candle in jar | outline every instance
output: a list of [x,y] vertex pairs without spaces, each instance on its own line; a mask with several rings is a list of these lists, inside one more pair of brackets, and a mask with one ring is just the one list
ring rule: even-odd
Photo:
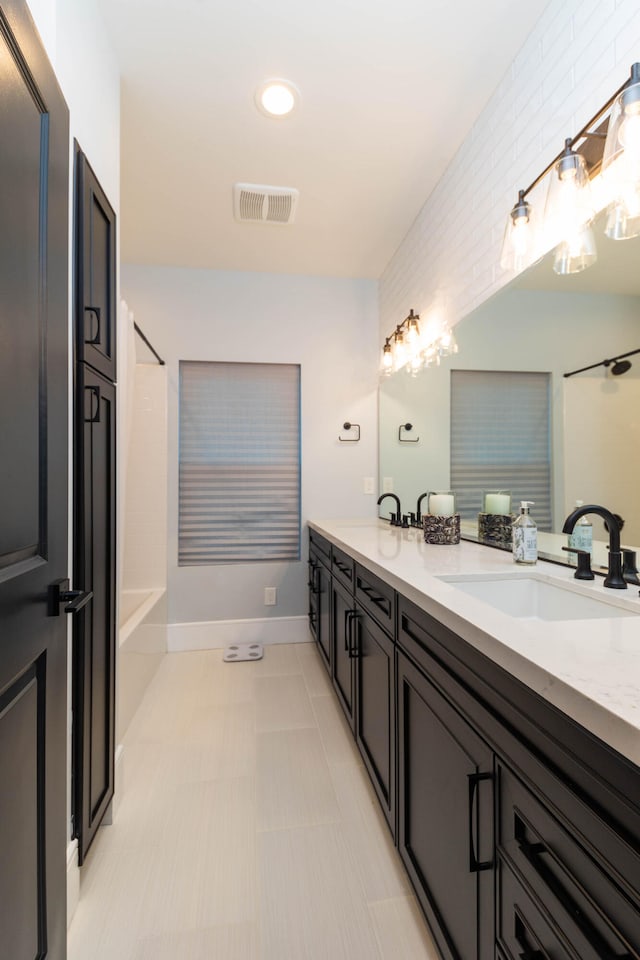
[[510,498],[509,494],[485,494],[485,512],[494,515],[510,515]]
[[431,494],[429,497],[429,513],[438,516],[452,516],[454,512],[454,496],[451,494]]

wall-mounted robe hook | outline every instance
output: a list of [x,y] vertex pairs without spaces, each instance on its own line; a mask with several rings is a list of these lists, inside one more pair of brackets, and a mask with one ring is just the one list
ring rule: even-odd
[[358,442],[360,439],[360,424],[353,424],[347,421],[343,422],[343,431],[350,431],[353,429],[357,429],[357,436],[353,437],[344,438],[340,436],[338,438],[340,442]]
[[399,442],[410,443],[418,443],[420,438],[418,437],[414,440],[402,436],[402,431],[408,432],[413,429],[413,425],[409,422],[399,425],[398,436]]

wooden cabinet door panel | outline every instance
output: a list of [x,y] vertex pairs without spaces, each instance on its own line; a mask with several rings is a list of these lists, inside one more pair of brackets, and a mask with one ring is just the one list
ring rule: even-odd
[[494,945],[493,914],[493,756],[489,748],[434,685],[401,654],[398,658],[398,705],[399,813],[398,848],[441,952],[449,960],[481,960],[493,956]]

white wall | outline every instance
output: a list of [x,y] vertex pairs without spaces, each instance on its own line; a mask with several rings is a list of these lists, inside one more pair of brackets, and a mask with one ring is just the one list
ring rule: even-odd
[[494,292],[510,278],[498,267],[506,216],[516,200],[518,188],[525,188],[562,148],[565,137],[573,136],[628,77],[631,62],[640,60],[640,7],[637,0],[551,0],[533,32],[526,38],[514,62],[425,205],[380,280],[380,348],[383,339],[412,307],[424,318],[441,314],[454,323]]
[[[169,472],[168,563],[169,623],[298,616],[306,614],[306,540],[300,562],[177,567],[178,435],[178,360],[199,360],[301,363],[302,417],[302,522],[311,517],[366,517],[375,513],[375,497],[363,494],[363,478],[377,476],[376,396],[377,392],[377,285],[370,281],[133,266],[125,265],[122,272],[122,290],[139,324],[168,365]],[[339,443],[338,438],[344,420],[362,424],[360,443]],[[278,606],[264,607],[263,586],[277,586]]]

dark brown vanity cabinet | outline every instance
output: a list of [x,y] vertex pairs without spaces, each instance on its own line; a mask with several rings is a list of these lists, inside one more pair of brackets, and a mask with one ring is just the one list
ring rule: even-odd
[[330,573],[330,544],[318,535],[310,533],[308,572],[309,626],[322,660],[329,672],[331,672],[330,605],[331,578]]
[[[393,628],[395,616],[395,595],[392,589],[360,565],[356,565],[356,615],[352,622],[352,655],[355,660],[355,734],[359,749],[391,831],[395,837],[396,819],[396,728],[395,689],[395,644],[393,638]],[[378,621],[362,607],[362,596],[366,597],[380,617]]]
[[448,960],[478,960],[494,956],[493,901],[494,844],[493,839],[493,755],[491,749],[458,712],[450,700],[404,654],[398,653],[398,848],[441,953]]
[[398,849],[443,960],[640,960],[640,770],[446,626],[337,548],[332,547],[330,590],[332,674],[338,698],[350,721],[368,773],[396,840]]

